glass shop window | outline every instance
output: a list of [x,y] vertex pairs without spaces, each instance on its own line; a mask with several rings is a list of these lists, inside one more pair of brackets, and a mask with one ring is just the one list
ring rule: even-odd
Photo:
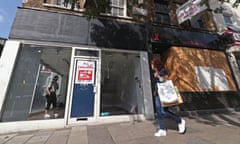
[[127,1],[125,0],[110,0],[110,10],[106,12],[108,14],[114,16],[121,16],[125,17],[128,15],[126,14],[127,8],[126,10]]
[[196,20],[196,22],[192,24],[192,27],[195,28],[204,28],[204,24],[202,20],[203,19],[200,19]]
[[[37,120],[59,118],[63,118],[64,116],[67,89],[69,70],[71,54],[71,48],[55,47],[42,46],[34,45],[22,45],[19,51],[17,60],[16,61],[9,87],[9,89],[6,95],[2,113],[1,116],[1,121],[5,122],[14,121]],[[50,87],[55,76],[58,76],[58,81],[57,79],[58,87],[56,90],[56,107],[54,108],[53,104],[51,104],[48,111],[45,110],[47,103],[47,93],[46,89]],[[46,111],[50,117],[45,117]]]
[[143,94],[141,80],[141,71],[140,58],[139,53],[116,52],[108,51],[102,51],[101,77],[101,94],[100,115],[102,116],[111,115],[144,114],[143,98]]
[[168,2],[166,1],[160,1],[156,0],[154,1],[155,3],[155,9],[156,17],[156,21],[163,24],[170,24],[170,19],[169,15]]

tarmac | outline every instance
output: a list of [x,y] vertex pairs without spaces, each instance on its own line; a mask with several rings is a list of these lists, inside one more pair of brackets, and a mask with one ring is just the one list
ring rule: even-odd
[[168,128],[167,132],[167,136],[163,137],[155,137],[154,134],[158,128],[158,124],[157,120],[149,121],[150,120],[138,121],[134,121],[118,123],[105,124],[97,125],[79,126],[69,127],[61,129],[49,129],[45,130],[29,131],[13,133],[1,134],[0,137],[0,144],[240,144],[240,112],[235,112],[233,113],[203,114],[201,115],[184,116],[183,118],[186,122],[186,126],[187,130],[185,134],[179,134],[177,128],[177,124],[173,121],[166,118],[166,123]]

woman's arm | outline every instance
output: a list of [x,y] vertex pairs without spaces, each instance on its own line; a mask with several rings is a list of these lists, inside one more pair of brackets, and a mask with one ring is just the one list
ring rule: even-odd
[[48,86],[46,89],[47,94],[50,95],[50,91]]
[[155,71],[154,74],[155,79],[156,78],[160,78],[160,75],[158,71]]

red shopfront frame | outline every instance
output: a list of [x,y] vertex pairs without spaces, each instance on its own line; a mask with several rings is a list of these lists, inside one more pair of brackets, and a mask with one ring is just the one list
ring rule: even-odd
[[230,45],[233,46],[240,46],[240,32],[236,32],[231,30],[225,30],[225,34],[230,35],[231,35],[234,41],[234,43]]

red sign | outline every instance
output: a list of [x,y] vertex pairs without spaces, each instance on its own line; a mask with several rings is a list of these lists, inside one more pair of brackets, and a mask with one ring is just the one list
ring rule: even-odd
[[154,39],[155,41],[159,41],[159,37],[158,33],[155,33],[154,35]]
[[87,84],[92,84],[94,83],[95,75],[95,62],[91,61],[82,61],[81,60],[77,61],[76,77],[75,82],[75,83],[84,84],[82,83]]
[[233,37],[235,41],[240,41],[240,33],[239,32],[235,32],[230,30],[225,30],[225,33],[228,34],[232,34]]
[[231,30],[225,30],[225,34],[232,35],[234,41],[236,41],[231,45],[234,45],[239,46],[240,38],[240,33],[239,32],[235,32]]
[[93,78],[93,70],[92,69],[88,70],[81,70],[81,68],[78,72],[78,80],[80,81],[84,80],[91,81]]

